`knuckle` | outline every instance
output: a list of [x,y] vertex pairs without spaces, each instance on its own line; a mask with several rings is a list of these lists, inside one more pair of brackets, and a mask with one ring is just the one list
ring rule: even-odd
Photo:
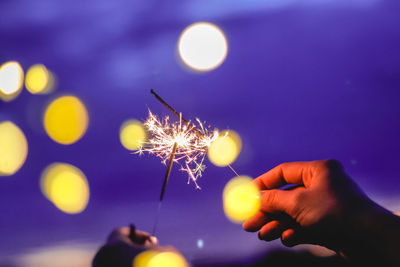
[[272,190],[265,191],[263,195],[263,206],[266,208],[268,208],[274,205],[277,193],[277,191],[276,189],[272,189]]
[[284,162],[280,164],[276,167],[280,169],[285,169],[289,164],[289,162]]
[[318,161],[320,167],[327,169],[330,171],[335,171],[342,170],[342,165],[338,160],[334,159],[326,159],[328,160],[324,160]]

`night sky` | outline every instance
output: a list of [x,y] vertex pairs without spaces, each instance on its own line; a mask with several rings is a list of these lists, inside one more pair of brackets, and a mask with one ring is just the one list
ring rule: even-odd
[[[400,211],[400,185],[399,180],[400,138],[400,5],[397,0],[311,1],[273,0],[269,1],[209,0],[176,1],[98,0],[83,1],[19,0],[1,0],[0,5],[0,64],[14,59],[26,70],[33,64],[42,63],[56,75],[56,91],[47,95],[33,95],[25,90],[13,101],[0,103],[0,121],[9,120],[17,124],[26,135],[29,151],[25,164],[15,175],[0,178],[0,262],[22,266],[31,266],[20,259],[60,247],[88,251],[87,256],[99,248],[114,227],[135,223],[138,229],[151,231],[156,213],[165,168],[155,156],[133,154],[122,146],[119,139],[119,128],[126,119],[146,120],[148,109],[161,116],[171,115],[149,92],[153,88],[188,119],[198,118],[221,130],[232,129],[242,137],[242,151],[233,166],[238,172],[254,178],[282,162],[334,158],[340,160],[348,173],[370,197],[392,211]],[[215,166],[206,159],[207,170],[199,180],[200,190],[187,183],[187,176],[176,167],[172,171],[161,212],[157,234],[161,244],[176,246],[188,259],[217,258],[242,258],[275,248],[283,248],[279,241],[268,243],[260,242],[254,234],[247,233],[226,218],[222,208],[222,193],[224,186],[234,175],[229,169]],[[212,22],[222,29],[228,41],[228,55],[221,66],[209,72],[201,73],[188,70],[179,62],[176,46],[181,33],[188,25],[200,21]],[[40,191],[39,181],[42,170],[52,162],[66,162],[79,168],[87,177],[90,188],[90,203],[82,213],[71,215],[58,210]],[[71,145],[61,145],[50,139],[43,128],[42,117],[46,107],[54,98],[70,93],[81,99],[89,112],[89,127],[82,139]],[[198,248],[199,238],[204,242],[204,248]]]

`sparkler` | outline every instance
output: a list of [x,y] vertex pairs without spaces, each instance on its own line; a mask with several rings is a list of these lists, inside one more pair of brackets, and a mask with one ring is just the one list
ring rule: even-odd
[[205,168],[204,161],[208,148],[213,141],[217,139],[219,135],[217,130],[211,131],[206,127],[197,119],[199,130],[196,129],[194,125],[182,118],[180,113],[178,122],[170,122],[169,117],[167,117],[163,120],[158,119],[158,117],[149,111],[149,118],[143,123],[149,133],[150,137],[148,141],[142,143],[140,148],[136,153],[142,154],[146,152],[153,154],[161,158],[163,164],[168,164],[161,193],[160,200],[162,200],[171,169],[174,161],[181,166],[180,170],[188,173],[188,182],[193,181],[196,187],[200,189],[197,183],[197,179],[201,177]]
[[[136,153],[142,154],[146,152],[154,154],[162,159],[162,163],[166,164],[168,159],[167,168],[160,196],[160,200],[157,214],[153,230],[153,236],[155,233],[162,202],[173,164],[175,162],[181,166],[180,170],[188,173],[188,182],[193,181],[197,189],[200,189],[197,183],[197,179],[202,176],[203,171],[205,170],[204,159],[207,153],[208,149],[212,142],[218,138],[219,134],[217,130],[210,131],[209,127],[205,127],[199,119],[196,119],[197,125],[185,120],[182,116],[182,114],[177,112],[170,106],[158,95],[151,88],[151,93],[166,107],[176,116],[180,119],[177,123],[170,122],[168,115],[163,121],[149,111],[149,118],[143,123],[151,138],[147,141],[141,143],[141,146]],[[237,172],[229,165],[227,166],[238,176]]]
[[[200,127],[203,131],[203,132],[202,132],[198,130],[188,121],[183,118],[182,115],[177,112],[157,94],[155,93],[153,89],[151,89],[150,92],[168,109],[176,116],[181,120],[189,127],[193,128],[193,130],[199,137],[203,139],[207,139],[208,138],[204,133],[204,127],[203,126],[201,122],[197,119],[198,122]],[[235,170],[229,163],[228,165],[227,165],[236,176],[240,176],[239,175]],[[208,147],[211,143],[211,142],[215,140],[218,136],[216,136],[215,139],[211,140],[208,145]]]

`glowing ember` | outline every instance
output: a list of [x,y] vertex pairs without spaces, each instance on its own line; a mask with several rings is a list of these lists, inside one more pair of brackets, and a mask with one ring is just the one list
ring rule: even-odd
[[197,183],[197,179],[202,176],[203,171],[205,170],[204,159],[207,153],[208,148],[212,142],[218,138],[218,130],[209,131],[208,127],[204,127],[203,123],[198,119],[196,119],[197,125],[189,123],[184,123],[181,116],[178,122],[171,122],[168,116],[161,120],[149,110],[149,118],[143,123],[149,135],[149,140],[141,143],[139,150],[135,153],[143,154],[145,152],[156,155],[162,159],[162,163],[165,164],[170,157],[175,143],[177,143],[177,149],[175,155],[174,162],[180,165],[180,170],[187,172],[189,177],[188,180],[188,184],[191,179],[199,190],[200,188]]

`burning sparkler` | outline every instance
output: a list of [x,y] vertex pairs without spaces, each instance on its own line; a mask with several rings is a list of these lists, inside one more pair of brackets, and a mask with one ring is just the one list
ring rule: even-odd
[[[162,163],[166,164],[168,159],[168,164],[160,196],[160,200],[153,230],[154,236],[157,224],[163,198],[173,164],[175,162],[180,165],[180,170],[188,173],[188,184],[192,180],[197,189],[201,189],[197,183],[197,179],[201,177],[204,170],[205,170],[204,159],[207,153],[208,149],[212,142],[218,138],[219,134],[216,129],[210,131],[210,127],[205,127],[203,123],[196,117],[196,124],[191,123],[183,118],[181,113],[177,112],[170,106],[158,95],[151,89],[152,94],[175,115],[179,118],[179,122],[170,122],[168,115],[164,120],[160,119],[149,110],[149,118],[143,123],[150,136],[149,141],[142,142],[140,148],[136,153],[141,154],[145,152],[156,155],[162,159]],[[236,171],[229,165],[227,166],[237,175]]]
[[214,140],[218,138],[218,131],[214,130],[210,131],[209,127],[205,127],[203,123],[198,119],[196,119],[198,130],[195,125],[183,119],[180,113],[178,122],[171,122],[168,116],[163,120],[160,119],[149,110],[149,116],[144,125],[150,136],[149,140],[142,143],[140,148],[136,153],[142,154],[146,152],[160,157],[164,165],[169,159],[167,171],[161,196],[161,200],[163,195],[173,161],[180,165],[180,170],[188,173],[188,183],[192,180],[197,188],[200,188],[196,180],[201,177],[205,168],[204,161],[208,148]]

